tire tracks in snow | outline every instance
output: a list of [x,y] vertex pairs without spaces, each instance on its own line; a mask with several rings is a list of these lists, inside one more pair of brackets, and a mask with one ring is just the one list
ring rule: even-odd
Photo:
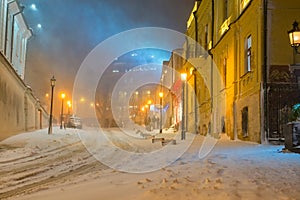
[[80,175],[109,168],[96,160],[85,148],[80,141],[73,143],[61,147],[46,151],[38,155],[36,154],[32,156],[26,156],[6,161],[0,163],[0,199],[7,198],[26,193],[28,193],[58,182],[62,180],[73,179]]

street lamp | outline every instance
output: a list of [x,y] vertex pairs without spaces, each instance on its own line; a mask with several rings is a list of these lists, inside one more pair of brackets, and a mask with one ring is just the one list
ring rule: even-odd
[[65,95],[63,92],[61,95],[62,100],[61,109],[60,125],[60,129],[62,129],[63,125],[62,126],[63,116],[63,108]]
[[300,52],[298,52],[298,48],[300,45],[300,30],[298,26],[298,22],[296,20],[293,24],[293,29],[292,29],[289,31],[288,32],[290,41],[290,45],[294,48],[296,53],[299,54],[300,54]]
[[162,133],[162,106],[163,106],[162,102],[163,96],[163,92],[161,92],[159,93],[160,101],[160,133]]
[[182,124],[181,139],[184,140],[185,140],[185,99],[184,97],[185,93],[185,89],[187,74],[185,73],[181,73],[182,89]]
[[68,110],[68,115],[70,115],[70,110],[72,106],[71,103],[70,99],[68,102],[67,100]]
[[50,79],[51,91],[51,98],[50,111],[49,126],[48,130],[48,134],[52,134],[52,119],[53,115],[52,117],[53,103],[53,96],[54,90],[56,79],[55,80],[54,76]]

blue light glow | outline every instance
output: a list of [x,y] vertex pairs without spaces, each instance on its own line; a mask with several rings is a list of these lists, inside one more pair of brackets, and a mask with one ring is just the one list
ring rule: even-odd
[[30,6],[32,10],[36,11],[37,9],[36,5],[35,4],[31,4],[31,6]]

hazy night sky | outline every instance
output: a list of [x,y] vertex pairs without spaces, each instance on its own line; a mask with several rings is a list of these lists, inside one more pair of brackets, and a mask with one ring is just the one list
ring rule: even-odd
[[[28,24],[33,30],[34,36],[29,40],[25,82],[31,86],[38,97],[43,101],[44,95],[50,91],[50,79],[53,74],[57,78],[56,95],[61,91],[67,91],[67,96],[72,89],[74,78],[81,63],[89,52],[102,41],[120,32],[131,29],[141,27],[162,27],[172,29],[180,32],[185,33],[186,29],[186,24],[195,0],[93,0],[19,0],[20,3],[25,6],[24,15]],[[35,3],[37,10],[30,9],[30,5]],[[41,30],[36,27],[39,22],[42,26]]]

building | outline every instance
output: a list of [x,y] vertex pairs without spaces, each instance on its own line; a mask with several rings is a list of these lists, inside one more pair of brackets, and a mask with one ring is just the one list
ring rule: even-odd
[[[284,112],[285,109],[300,101],[297,75],[299,68],[295,63],[299,62],[299,55],[295,54],[290,46],[287,31],[292,28],[291,24],[296,20],[300,20],[299,15],[300,5],[291,0],[284,1],[278,0],[244,0],[228,1],[203,0],[195,2],[195,6],[187,23],[187,34],[190,38],[185,42],[183,57],[188,61],[181,67],[188,75],[189,84],[194,90],[187,91],[187,104],[186,115],[191,123],[187,126],[189,131],[193,132],[196,123],[201,133],[209,132],[213,134],[225,133],[232,139],[238,139],[259,142],[283,138],[282,125],[288,121],[287,116]],[[197,101],[192,100],[195,93]]]
[[28,27],[26,23],[22,13],[23,9],[16,1],[6,0],[0,0],[1,9],[0,22],[1,22],[0,27],[0,50],[11,64],[14,69],[19,76],[24,80],[25,67],[26,59],[27,43],[28,39],[32,36],[32,32]]
[[[145,123],[145,118],[150,116],[155,106],[159,102],[158,97],[155,93],[155,89],[153,89],[156,82],[159,82],[160,75],[162,70],[161,65],[156,64],[169,55],[168,52],[154,49],[141,49],[129,52],[128,52],[114,60],[104,73],[99,82],[97,90],[96,101],[100,104],[96,108],[98,121],[102,127],[107,128],[105,127],[125,126],[130,127],[135,123],[140,125]],[[147,104],[147,108],[144,108],[144,112],[140,109]],[[148,105],[148,101],[152,102]]]
[[30,87],[24,83],[24,77],[26,58],[27,43],[32,34],[26,23],[22,13],[23,9],[18,3],[17,1],[5,0],[0,0],[0,111],[1,109],[0,118],[0,140],[18,133],[43,128],[48,126],[48,114],[41,105],[39,100],[33,93]]

